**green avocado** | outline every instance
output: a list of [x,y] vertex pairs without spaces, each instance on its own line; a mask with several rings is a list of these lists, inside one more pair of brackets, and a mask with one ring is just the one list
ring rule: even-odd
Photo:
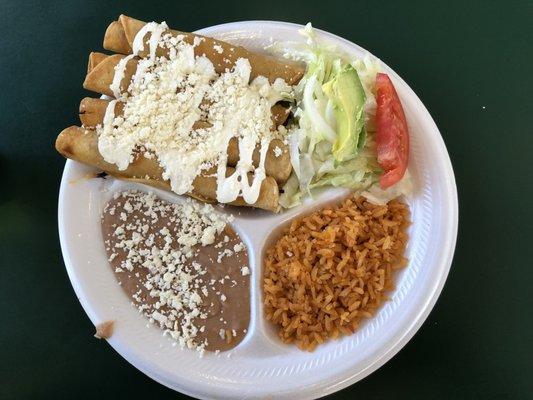
[[348,64],[339,70],[336,75],[322,86],[323,91],[332,103],[335,117],[337,124],[337,138],[333,146],[332,150],[335,161],[339,163],[353,158],[364,145],[366,137],[366,133],[364,125],[364,107],[366,99],[365,93],[363,87],[356,70],[352,65]]

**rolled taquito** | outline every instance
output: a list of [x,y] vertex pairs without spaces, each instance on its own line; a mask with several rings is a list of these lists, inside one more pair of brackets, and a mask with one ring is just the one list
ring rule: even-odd
[[[292,169],[288,147],[279,139],[273,139],[270,143],[265,162],[265,170],[267,175],[275,179],[279,185],[283,185],[289,177]],[[102,124],[109,101],[104,99],[97,99],[88,97],[81,100],[79,111],[80,120],[84,128],[93,129],[98,125]],[[229,143],[228,152],[228,166],[236,166],[239,159],[239,150],[237,138],[233,138]],[[258,146],[252,156],[253,164],[256,168],[259,164],[260,150]],[[117,102],[115,108],[115,115],[122,115],[124,103]],[[207,122],[199,121],[193,127],[193,129],[206,128],[210,126]]]
[[[106,162],[99,152],[97,135],[95,131],[75,126],[72,126],[63,130],[58,136],[55,144],[57,151],[65,157],[93,166],[107,173],[120,179],[139,182],[156,187],[170,190],[170,183],[163,178],[163,171],[155,158],[148,159],[139,153],[126,170],[120,171],[116,165]],[[258,199],[254,204],[248,204],[240,197],[229,204],[240,206],[250,206],[275,212],[279,211],[279,192],[277,182],[272,178],[267,176],[262,182]],[[216,177],[212,174],[216,171],[207,171],[202,175],[196,177],[193,183],[193,191],[187,194],[201,201],[212,203],[216,202],[216,190],[217,186]],[[228,176],[234,172],[233,168],[227,167]]]
[[[297,84],[305,72],[304,66],[288,61],[283,61],[267,55],[252,52],[240,46],[236,46],[219,40],[195,34],[173,30],[167,30],[173,36],[183,35],[183,40],[190,44],[196,43],[194,50],[196,55],[204,55],[211,60],[217,73],[222,73],[227,69],[231,69],[239,58],[245,58],[249,60],[252,69],[251,79],[260,76],[265,76],[272,83],[277,78],[281,78],[291,85]],[[117,21],[112,22],[107,29],[104,37],[103,48],[121,54],[131,54],[134,38],[147,23],[121,14]],[[151,35],[148,31],[143,40],[144,44],[143,48],[138,55],[145,58],[149,51],[148,41]],[[158,47],[157,56],[166,56],[169,49]]]

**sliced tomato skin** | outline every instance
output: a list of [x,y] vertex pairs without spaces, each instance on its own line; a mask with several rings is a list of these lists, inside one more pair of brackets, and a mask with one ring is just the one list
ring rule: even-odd
[[385,189],[397,183],[403,176],[407,168],[409,153],[409,135],[407,123],[402,105],[394,86],[388,75],[383,73],[378,73],[376,77],[376,100],[377,104],[376,117],[376,135],[378,162],[384,172],[380,178],[380,186]]

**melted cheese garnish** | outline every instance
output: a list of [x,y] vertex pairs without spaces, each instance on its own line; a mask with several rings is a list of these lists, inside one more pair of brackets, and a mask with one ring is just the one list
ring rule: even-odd
[[[155,155],[164,171],[163,177],[169,180],[173,191],[182,194],[192,191],[194,179],[203,171],[217,165],[217,200],[222,203],[232,202],[240,196],[249,204],[255,203],[259,195],[261,184],[265,177],[265,160],[270,141],[277,133],[271,131],[271,106],[282,98],[281,93],[292,90],[282,79],[278,79],[271,85],[265,77],[257,77],[250,83],[251,66],[247,59],[238,59],[233,69],[220,75],[216,74],[213,64],[207,57],[194,55],[194,46],[184,42],[180,36],[174,37],[168,33],[166,24],[147,23],[139,32],[132,43],[133,54],[123,58],[117,66],[111,87],[116,99],[125,102],[122,116],[115,116],[116,100],[111,101],[107,109],[102,126],[97,127],[99,151],[107,162],[116,164],[120,170],[126,169],[139,149],[147,156]],[[149,43],[149,58],[138,59],[138,66],[126,93],[119,91],[127,62],[136,56],[144,47],[144,36],[151,32]],[[234,173],[226,177],[227,150],[229,142],[235,136],[239,141],[239,160]],[[252,163],[252,155],[256,145],[260,145],[260,163],[255,169]],[[168,58],[156,56],[157,46],[169,49]],[[206,122],[202,128],[194,129],[198,121]],[[253,179],[247,178],[251,172]]]

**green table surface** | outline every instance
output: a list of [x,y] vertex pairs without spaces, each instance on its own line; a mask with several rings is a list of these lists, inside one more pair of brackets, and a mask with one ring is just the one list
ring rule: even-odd
[[305,23],[311,20],[315,26],[349,39],[377,55],[403,77],[424,102],[439,127],[453,163],[459,192],[460,220],[457,246],[450,275],[436,306],[418,333],[392,360],[364,380],[330,397],[334,399],[533,399],[533,298],[532,225],[533,97],[533,1],[365,1],[195,1],[13,1],[0,0],[0,399],[186,398],[142,375],[107,344],[92,337],[94,329],[79,303],[68,280],[60,250],[57,227],[57,197],[64,159],[55,152],[52,144],[60,130],[77,122],[77,106],[86,93],[81,87],[89,51],[101,49],[102,35],[108,23],[122,12],[145,20],[165,20],[172,26],[190,30],[231,21],[264,19]]

